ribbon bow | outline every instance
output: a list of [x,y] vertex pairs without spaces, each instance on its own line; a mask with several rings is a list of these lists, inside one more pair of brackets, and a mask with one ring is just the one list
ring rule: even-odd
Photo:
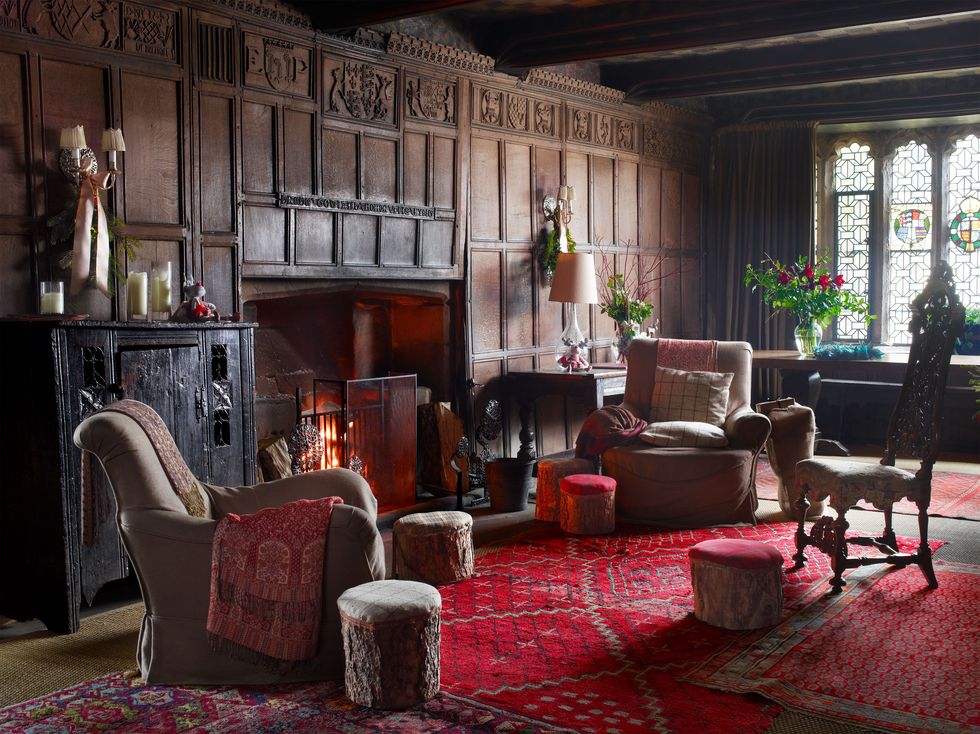
[[95,234],[95,286],[109,298],[108,278],[109,266],[109,249],[108,222],[99,197],[99,191],[107,190],[111,185],[112,172],[108,171],[96,174],[89,173],[94,160],[90,157],[85,157],[80,163],[80,173],[79,198],[75,216],[71,282],[70,293],[74,295],[81,291],[90,276],[92,239],[90,231],[94,214],[96,215]]

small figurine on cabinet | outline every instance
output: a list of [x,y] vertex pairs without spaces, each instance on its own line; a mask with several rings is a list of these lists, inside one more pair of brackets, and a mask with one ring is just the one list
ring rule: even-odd
[[218,310],[215,305],[204,300],[206,291],[202,283],[186,279],[183,287],[184,300],[178,307],[171,317],[170,321],[181,322],[197,322],[218,321],[220,318]]

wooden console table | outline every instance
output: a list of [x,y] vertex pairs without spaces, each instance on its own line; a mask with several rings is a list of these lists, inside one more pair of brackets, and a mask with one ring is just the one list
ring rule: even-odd
[[560,395],[579,399],[590,412],[603,406],[605,396],[624,395],[627,370],[623,367],[594,367],[589,372],[560,372],[554,369],[510,372],[507,376],[508,387],[518,402],[521,427],[519,437],[521,442],[517,457],[524,459],[536,459],[535,436],[532,420],[535,400],[541,395]]
[[[820,395],[822,378],[851,380],[859,382],[884,382],[900,384],[904,381],[909,352],[886,352],[880,360],[834,360],[805,357],[794,350],[759,350],[753,352],[753,367],[763,369],[772,368],[779,369],[783,383],[783,393],[803,404],[815,409]],[[956,388],[968,388],[970,370],[980,367],[980,356],[952,355],[946,386]],[[828,452],[829,446],[822,444],[818,453]],[[830,449],[829,453],[838,453]]]

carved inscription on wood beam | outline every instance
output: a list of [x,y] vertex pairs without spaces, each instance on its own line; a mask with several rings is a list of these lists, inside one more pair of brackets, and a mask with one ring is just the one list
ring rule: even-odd
[[570,106],[568,110],[568,122],[566,139],[572,142],[596,145],[634,153],[640,151],[637,131],[638,125],[637,121],[616,117],[607,113]]
[[177,27],[177,13],[169,10],[149,7],[127,2],[123,7],[123,46],[124,50],[174,62],[177,61],[176,41]]
[[434,122],[440,122],[455,125],[456,121],[456,83],[414,75],[407,75],[405,84],[406,112],[408,117]]
[[353,119],[392,126],[397,125],[395,92],[397,85],[397,70],[383,66],[340,59],[324,55],[323,59],[324,99],[324,113],[344,119]]
[[311,69],[313,56],[312,48],[275,38],[265,37],[250,33],[244,33],[244,54],[245,58],[244,81],[246,85],[255,88],[306,97],[312,97]]
[[415,206],[394,203],[339,199],[312,195],[284,193],[280,192],[276,196],[277,207],[295,209],[305,209],[335,212],[350,212],[394,216],[404,218],[430,220],[452,218],[451,212],[444,210],[437,211],[435,207]]
[[472,121],[479,125],[530,133],[556,139],[560,136],[559,108],[556,103],[539,99],[522,94],[476,85],[473,97]]
[[119,48],[119,3],[114,0],[28,0],[24,8],[24,24],[25,30],[45,38],[60,39],[91,46],[114,49]]

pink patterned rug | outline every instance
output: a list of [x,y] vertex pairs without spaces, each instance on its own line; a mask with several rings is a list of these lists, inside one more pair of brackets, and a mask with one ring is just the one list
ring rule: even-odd
[[683,678],[689,681],[728,692],[758,693],[787,706],[864,725],[884,726],[900,731],[949,734],[980,730],[980,709],[976,703],[980,685],[980,656],[976,610],[980,597],[980,567],[936,561],[939,589],[927,590],[918,568],[888,569],[867,566],[853,571],[843,594],[836,596],[812,595],[808,605],[757,640],[740,639]]
[[[929,515],[950,518],[956,518],[980,521],[980,475],[949,472],[935,472],[932,485],[932,495],[929,511]],[[762,499],[777,500],[777,479],[765,457],[759,457],[756,482],[758,497]],[[919,514],[914,503],[904,499],[894,505],[894,512],[901,514]],[[871,506],[863,503],[857,506],[861,509],[877,511]]]

